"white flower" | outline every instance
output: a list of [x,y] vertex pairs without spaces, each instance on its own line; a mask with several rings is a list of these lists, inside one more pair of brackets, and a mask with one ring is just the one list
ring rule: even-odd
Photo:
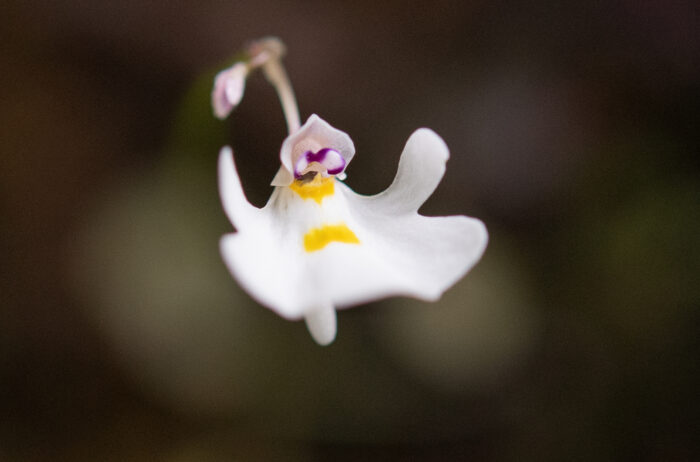
[[321,345],[332,343],[336,334],[336,310],[388,296],[404,295],[434,302],[481,258],[489,237],[482,222],[465,216],[429,217],[418,215],[417,210],[432,193],[442,178],[449,153],[444,141],[431,130],[424,128],[415,131],[408,140],[402,154],[394,182],[383,192],[373,196],[358,195],[340,181],[356,150],[348,134],[332,127],[316,115],[312,115],[302,127],[292,132],[283,143],[280,155],[281,169],[273,181],[275,188],[269,201],[262,209],[252,206],[246,199],[234,164],[231,148],[223,147],[219,159],[219,184],[224,210],[238,232],[223,236],[220,246],[226,265],[245,290],[259,302],[287,319],[305,319],[313,338]]
[[461,216],[425,218],[416,212],[442,179],[449,154],[444,141],[430,129],[420,129],[413,133],[405,146],[394,181],[385,192],[369,197],[356,194],[344,184],[345,170],[355,153],[353,142],[348,135],[313,114],[302,127],[294,93],[281,61],[286,49],[280,39],[269,37],[251,43],[243,54],[247,57],[217,75],[212,93],[212,102],[216,117],[225,118],[241,100],[248,75],[258,67],[277,91],[290,133],[283,143],[280,155],[281,167],[271,184],[276,187],[266,206],[259,210],[246,200],[234,163],[231,148],[223,147],[219,159],[219,185],[224,209],[237,231],[222,238],[220,248],[227,266],[243,287],[259,302],[288,319],[304,319],[314,339],[323,346],[332,342],[336,334],[336,309],[394,295],[406,295],[429,301],[436,300],[480,259],[489,237],[481,220]]

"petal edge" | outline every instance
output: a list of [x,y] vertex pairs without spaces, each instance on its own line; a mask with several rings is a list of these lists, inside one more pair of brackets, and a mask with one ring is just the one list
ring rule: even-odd
[[396,175],[390,186],[384,191],[374,196],[368,197],[374,202],[373,206],[380,208],[383,213],[393,215],[417,212],[418,208],[429,198],[443,177],[446,168],[445,164],[449,157],[449,150],[442,138],[429,128],[420,128],[413,133],[407,141],[400,158]]
[[221,149],[218,162],[219,190],[222,203],[225,213],[233,225],[238,229],[245,225],[251,216],[260,210],[249,203],[242,188],[240,180],[233,158],[233,154],[232,150],[228,145]]

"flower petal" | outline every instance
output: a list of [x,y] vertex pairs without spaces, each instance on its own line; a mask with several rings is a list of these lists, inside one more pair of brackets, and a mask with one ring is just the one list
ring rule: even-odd
[[390,296],[405,295],[431,301],[437,300],[441,294],[461,278],[481,258],[488,240],[487,230],[480,220],[463,216],[439,217],[426,217],[415,214],[400,216],[386,216],[373,209],[365,197],[356,194],[340,183],[338,188],[346,198],[353,221],[349,225],[359,238],[360,245],[330,245],[321,251],[307,256],[309,263],[306,267],[312,272],[316,287],[322,287],[322,293],[336,306],[341,308]]
[[[266,226],[258,226],[257,228],[223,236],[220,243],[221,254],[228,268],[242,287],[259,303],[268,307],[281,316],[291,320],[300,319],[304,314],[304,309],[308,307],[304,302],[302,293],[298,292],[295,283],[296,276],[291,265],[291,253],[280,253]],[[263,225],[268,220],[264,220],[259,224]]]
[[219,182],[219,189],[223,207],[226,214],[233,225],[239,230],[246,225],[253,215],[261,211],[249,203],[246,198],[234,163],[232,150],[229,146],[225,146],[220,151],[218,164]]
[[449,157],[449,151],[445,143],[439,135],[427,128],[422,128],[415,131],[409,138],[401,155],[397,173],[392,183],[386,190],[379,194],[371,197],[373,203],[372,207],[376,207],[383,213],[394,215],[415,212],[433,192],[443,177],[445,170],[445,164]]
[[280,158],[285,173],[279,172],[272,182],[272,186],[288,186],[293,180],[294,165],[298,159],[308,151],[317,152],[324,148],[331,148],[338,152],[344,160],[347,167],[356,152],[353,142],[347,134],[333,127],[314,113],[307,120],[303,126],[286,138],[281,147]]
[[309,204],[300,199],[289,204],[286,200],[280,201],[278,197],[297,196],[286,188],[276,188],[267,205],[256,213],[248,217],[246,224],[238,233],[227,235],[222,238],[220,245],[222,255],[228,268],[244,289],[256,300],[287,319],[301,319],[309,309],[330,304],[330,300],[318,298],[314,292],[307,290],[308,279],[306,275],[307,269],[303,246],[303,234],[306,230],[305,218],[307,214],[304,209],[316,204]]
[[220,119],[225,119],[230,113],[240,102],[243,96],[245,87],[245,83],[248,73],[248,68],[244,62],[238,62],[231,67],[220,72],[216,76],[211,98],[215,116]]
[[[436,300],[475,265],[482,256],[488,241],[488,234],[484,225],[480,220],[464,216],[434,217],[427,217],[416,214],[397,216],[385,215],[373,207],[373,202],[362,196],[356,194],[342,184],[351,212],[357,221],[360,230],[368,234],[364,236],[364,246],[372,249],[373,257],[383,262],[384,270],[393,274],[399,283],[386,290],[381,296],[398,295],[407,295],[429,301]],[[335,300],[339,306],[357,302],[348,294],[347,298]],[[360,286],[355,289],[361,291]]]
[[308,311],[305,317],[305,321],[308,329],[315,341],[322,346],[332,343],[336,336],[337,328],[337,322],[335,308],[331,305],[326,305]]

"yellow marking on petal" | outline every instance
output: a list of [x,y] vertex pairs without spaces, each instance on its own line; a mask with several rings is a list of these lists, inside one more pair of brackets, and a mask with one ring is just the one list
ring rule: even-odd
[[359,244],[360,242],[354,232],[344,224],[336,225],[325,225],[321,227],[312,229],[304,235],[304,247],[306,252],[312,252],[320,250],[332,242],[338,242],[352,244]]
[[305,182],[300,180],[295,180],[289,187],[303,199],[313,199],[320,205],[324,197],[329,196],[334,194],[334,180],[332,177],[322,178],[320,174],[316,174],[313,180]]

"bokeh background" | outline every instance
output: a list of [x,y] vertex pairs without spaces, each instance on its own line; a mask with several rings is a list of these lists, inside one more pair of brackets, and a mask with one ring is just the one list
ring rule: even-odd
[[[691,1],[546,2],[254,1],[7,1],[0,6],[0,302],[0,461],[89,461],[538,460],[691,460],[698,455],[699,208],[700,12]],[[249,200],[265,204],[286,127],[274,93],[260,74],[252,78],[240,108],[225,123],[214,120],[208,105],[212,76],[247,40],[278,35],[288,44],[287,68],[295,86],[303,119],[314,112],[351,135],[358,149],[346,182],[359,193],[377,193],[391,183],[403,144],[414,129],[427,125],[444,137],[452,153],[443,182],[421,211],[426,215],[465,214],[484,219],[492,239],[482,262],[436,304],[394,298],[340,312],[338,340],[328,348],[316,347],[302,323],[289,323],[254,303],[229,276],[218,255],[218,236],[231,230],[217,200],[215,161],[220,145],[232,144]]]

